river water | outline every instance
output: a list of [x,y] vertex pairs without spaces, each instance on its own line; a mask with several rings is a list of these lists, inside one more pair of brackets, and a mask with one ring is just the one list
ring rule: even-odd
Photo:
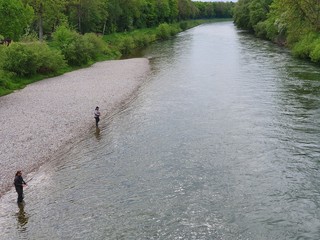
[[0,199],[0,239],[228,239],[232,240],[241,239],[264,240],[277,239],[320,239],[320,68],[309,63],[292,58],[286,50],[237,30],[230,21],[202,25],[182,33],[172,40],[154,44],[143,52],[143,56],[151,58],[152,71],[147,81],[130,101],[117,112],[101,122],[101,131],[84,136],[76,145],[66,147],[49,163],[43,166],[34,174],[25,192],[26,204],[18,207],[16,203],[16,194],[13,190]]

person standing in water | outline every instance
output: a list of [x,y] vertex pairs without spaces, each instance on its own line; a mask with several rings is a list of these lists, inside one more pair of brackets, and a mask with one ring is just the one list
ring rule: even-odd
[[22,177],[22,173],[21,171],[17,171],[16,176],[15,174],[14,184],[16,191],[18,194],[18,203],[21,203],[22,202],[24,197],[23,194],[23,186],[27,185],[25,181],[24,181]]
[[98,123],[100,120],[100,113],[98,105],[95,109],[94,113],[94,117],[96,121],[96,127],[98,127]]

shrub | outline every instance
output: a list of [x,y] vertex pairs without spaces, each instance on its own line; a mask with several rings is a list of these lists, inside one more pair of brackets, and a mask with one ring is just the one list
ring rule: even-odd
[[320,39],[318,39],[314,41],[313,44],[313,49],[310,53],[310,57],[313,62],[315,62],[319,63],[320,61]]
[[2,64],[4,70],[15,73],[20,76],[30,76],[36,73],[37,69],[36,59],[34,51],[33,53],[30,48],[28,48],[26,44],[18,43],[13,43],[5,49]]
[[46,43],[36,42],[32,42],[30,43],[13,43],[9,46],[2,50],[3,54],[3,58],[0,62],[4,70],[15,73],[19,76],[29,76],[33,75],[37,73],[49,73],[56,72],[59,68],[64,67],[65,63],[63,57],[60,52],[56,50],[52,50],[48,47]]
[[2,77],[0,73],[0,87],[2,88],[6,88],[7,82],[7,81],[3,76]]
[[267,34],[268,36],[267,29],[267,25],[265,21],[264,22],[260,22],[255,25],[254,27],[255,35],[260,38],[267,39]]
[[19,84],[14,83],[11,81],[9,80],[12,78],[12,74],[5,72],[0,70],[0,96],[2,96],[10,93],[15,89],[19,88]]
[[295,44],[294,45],[292,49],[292,52],[294,56],[302,58],[309,58],[311,53],[315,47],[315,42],[318,37],[318,34],[316,33],[310,33],[304,36]]
[[37,42],[35,42],[29,45],[29,46],[34,53],[35,53],[37,69],[37,72],[42,74],[53,73],[57,72],[60,69],[66,66],[64,58],[60,51],[54,49],[50,49],[48,45],[45,43]]
[[21,37],[19,41],[22,42],[28,43],[29,42],[35,42],[39,40],[38,35],[36,32],[30,32],[26,34]]
[[157,34],[156,34],[158,39],[165,40],[170,38],[171,34],[171,30],[169,24],[165,23],[161,24],[157,27]]
[[2,65],[2,63],[4,59],[4,52],[6,48],[6,46],[2,45],[0,45],[0,68]]
[[88,33],[83,36],[86,42],[91,44],[92,46],[92,48],[87,50],[91,51],[89,53],[89,54],[92,59],[96,60],[99,55],[108,53],[108,47],[105,41],[103,41],[102,37],[100,37],[93,33]]
[[133,37],[129,36],[126,35],[121,41],[120,44],[120,52],[125,55],[127,55],[131,53],[131,52],[136,46],[134,42],[134,41]]
[[181,32],[181,28],[179,26],[175,25],[171,26],[169,26],[170,28],[170,35],[173,36],[180,32]]
[[79,36],[79,34],[75,31],[72,30],[65,26],[59,26],[53,34],[53,45],[59,48],[63,48],[66,45],[70,44],[73,40]]
[[87,64],[91,59],[92,49],[93,49],[93,45],[85,40],[84,38],[79,35],[79,37],[72,42],[62,48],[62,51],[66,59],[71,66],[79,66]]
[[149,41],[148,36],[144,35],[137,35],[133,37],[134,41],[134,43],[138,48],[142,48],[145,47],[149,45]]
[[188,30],[188,22],[184,21],[182,22],[180,22],[179,26],[184,32],[187,28]]
[[103,54],[106,55],[113,55],[112,51],[104,40],[100,37],[93,33],[88,33],[84,35],[81,35],[75,31],[65,26],[60,26],[53,34],[53,38],[52,45],[57,48],[61,50],[62,53],[70,66],[79,66],[87,64],[92,60],[97,60],[99,56]]

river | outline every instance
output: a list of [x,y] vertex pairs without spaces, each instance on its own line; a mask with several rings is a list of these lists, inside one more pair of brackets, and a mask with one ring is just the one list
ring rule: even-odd
[[147,81],[139,90],[134,98],[113,115],[101,121],[101,131],[86,135],[74,145],[61,150],[54,159],[40,168],[34,175],[25,193],[26,203],[17,207],[16,194],[13,190],[0,199],[0,239],[205,239],[237,240],[304,239],[320,239],[320,68],[310,63],[295,59],[285,49],[253,37],[236,29],[230,21],[202,25],[179,34],[174,39],[154,44],[143,51],[142,56],[150,58],[152,71]]

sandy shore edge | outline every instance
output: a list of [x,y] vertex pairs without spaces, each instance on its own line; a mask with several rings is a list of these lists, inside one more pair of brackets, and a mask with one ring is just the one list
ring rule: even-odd
[[17,170],[23,170],[25,175],[50,159],[60,148],[83,134],[84,130],[94,126],[93,110],[95,106],[99,106],[103,117],[109,114],[122,102],[129,98],[147,78],[150,68],[148,59],[142,58],[108,61],[97,63],[88,68],[78,70],[32,84],[21,90],[6,96],[0,97],[0,167],[1,171],[0,178],[0,196],[12,187],[14,175]]

